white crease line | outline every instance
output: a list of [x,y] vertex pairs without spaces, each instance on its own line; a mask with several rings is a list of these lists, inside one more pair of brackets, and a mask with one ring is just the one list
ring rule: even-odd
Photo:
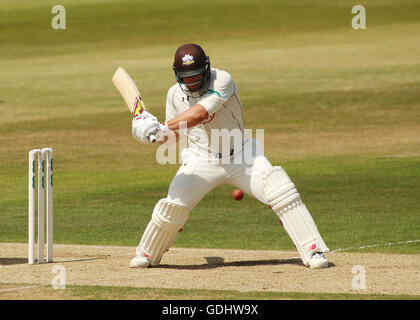
[[330,253],[339,252],[345,251],[362,249],[369,248],[377,247],[382,246],[390,246],[399,245],[403,244],[416,243],[420,242],[420,240],[407,240],[409,241],[391,243],[377,244],[363,246],[356,248],[351,248],[337,249],[330,251]]
[[106,278],[96,279],[90,280],[92,279],[87,279],[79,280],[78,283],[73,283],[76,285],[77,285],[81,282],[87,283],[88,284],[94,282],[110,281],[123,280],[134,280],[139,277],[137,277],[131,276],[133,277],[122,277]]
[[117,277],[115,278],[105,278],[93,280],[95,282],[105,281],[116,280],[123,280],[123,279],[127,280],[128,279],[133,280],[136,278],[134,277]]
[[39,285],[34,285],[30,286],[22,287],[12,288],[4,289],[0,290],[0,294],[2,292],[13,291],[26,289],[33,288],[37,287]]

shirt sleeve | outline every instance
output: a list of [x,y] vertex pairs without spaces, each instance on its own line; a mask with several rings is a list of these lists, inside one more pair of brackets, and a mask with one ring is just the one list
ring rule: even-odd
[[214,85],[209,88],[203,98],[197,103],[200,104],[208,111],[209,115],[216,113],[227,100],[234,94],[235,86],[232,78],[229,73],[222,71],[217,73],[217,77],[214,81]]
[[172,86],[168,91],[167,95],[166,104],[166,117],[165,121],[166,123],[170,120],[176,117],[178,114],[175,108],[173,99],[174,93],[174,89]]

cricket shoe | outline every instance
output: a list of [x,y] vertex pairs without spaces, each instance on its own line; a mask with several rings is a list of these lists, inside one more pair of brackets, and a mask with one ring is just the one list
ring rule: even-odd
[[133,268],[147,268],[150,266],[150,262],[149,259],[143,256],[135,256],[130,262],[130,267]]
[[328,261],[323,254],[324,253],[318,252],[317,252],[313,254],[309,261],[309,267],[315,269],[323,268],[327,268],[328,266]]

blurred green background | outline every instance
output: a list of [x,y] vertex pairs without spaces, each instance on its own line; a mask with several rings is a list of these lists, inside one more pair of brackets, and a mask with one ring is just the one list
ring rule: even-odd
[[[28,153],[30,149],[48,146],[54,149],[55,163],[54,218],[56,243],[123,245],[136,246],[149,219],[155,203],[166,195],[169,184],[177,169],[176,165],[158,165],[155,159],[155,145],[142,145],[132,138],[130,113],[110,80],[117,66],[123,66],[132,76],[140,88],[148,108],[163,122],[167,89],[176,81],[171,68],[175,50],[184,43],[198,42],[210,57],[212,66],[230,72],[238,87],[243,105],[246,128],[265,129],[265,153],[273,164],[283,166],[296,184],[330,250],[420,239],[420,1],[363,1],[367,15],[367,30],[352,30],[352,1],[205,1],[60,1],[66,9],[66,30],[54,30],[51,26],[53,1],[21,1],[1,0],[0,7],[0,242],[27,242],[27,189]],[[192,212],[189,220],[175,242],[174,247],[191,247],[295,250],[291,241],[282,229],[277,218],[266,206],[247,196],[238,203],[231,198],[232,186],[221,186],[207,195]],[[364,251],[406,253],[420,253],[420,244],[373,247]]]

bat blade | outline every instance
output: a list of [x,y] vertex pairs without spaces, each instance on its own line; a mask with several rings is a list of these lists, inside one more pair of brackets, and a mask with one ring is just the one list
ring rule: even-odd
[[[139,90],[136,84],[125,70],[123,67],[119,67],[115,72],[112,78],[112,82],[120,93],[133,117],[140,115],[146,108],[142,98]],[[151,135],[149,138],[151,142],[156,142],[156,138],[155,135]]]
[[119,67],[115,72],[112,78],[112,82],[120,93],[132,115],[134,117],[142,113],[146,109],[139,90],[137,86],[132,79],[125,70],[123,67]]

